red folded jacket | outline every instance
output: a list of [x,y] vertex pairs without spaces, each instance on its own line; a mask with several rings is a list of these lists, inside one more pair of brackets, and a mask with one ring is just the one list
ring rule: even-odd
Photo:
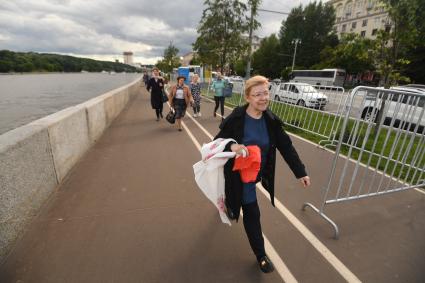
[[234,164],[233,171],[239,170],[243,184],[244,183],[254,182],[256,179],[261,166],[261,151],[259,147],[255,145],[247,146],[247,148],[249,153],[248,157],[244,157],[240,156],[236,158]]

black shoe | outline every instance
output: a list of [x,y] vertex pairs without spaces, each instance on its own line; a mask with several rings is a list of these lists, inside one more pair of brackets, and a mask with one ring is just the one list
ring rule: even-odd
[[225,211],[227,216],[230,220],[234,220],[236,219],[236,215],[233,212],[227,202],[228,201],[225,201],[226,211]]
[[161,112],[160,114],[160,118],[163,118],[163,114]]
[[216,117],[216,112],[215,113],[214,111],[213,116]]
[[274,271],[274,266],[270,259],[266,256],[264,256],[259,259],[261,260],[258,260],[259,266],[262,272],[266,273],[270,273]]
[[179,128],[178,131],[182,131],[183,130]]

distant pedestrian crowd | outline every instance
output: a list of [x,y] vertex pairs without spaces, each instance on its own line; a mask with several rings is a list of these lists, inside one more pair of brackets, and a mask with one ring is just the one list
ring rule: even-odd
[[[160,76],[159,69],[155,67],[152,70],[152,76],[149,76],[147,72],[145,72],[142,78],[147,90],[150,92],[151,104],[152,107],[155,111],[156,117],[156,121],[160,121],[160,119],[164,118],[163,109],[163,104],[167,102],[169,103],[174,116],[173,121],[176,125],[178,130],[182,132],[182,127],[181,120],[185,115],[188,108],[192,108],[193,112],[193,117],[197,118],[202,116],[201,109],[201,84],[199,81],[199,77],[196,73],[192,76],[189,85],[185,85],[186,77],[184,76],[178,76],[175,84],[168,82],[164,77]],[[216,117],[216,112],[220,106],[221,119],[224,119],[224,100],[223,90],[225,87],[225,82],[219,72],[217,78],[212,84],[211,87],[214,92],[214,98],[216,105],[212,116]]]

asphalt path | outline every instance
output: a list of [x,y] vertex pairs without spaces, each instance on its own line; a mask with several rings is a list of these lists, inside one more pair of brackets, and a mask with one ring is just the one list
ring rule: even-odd
[[341,228],[341,238],[334,240],[329,226],[311,210],[301,211],[301,206],[305,201],[320,202],[321,188],[325,185],[333,154],[296,137],[292,138],[314,184],[308,189],[302,188],[282,159],[278,157],[276,176],[276,197],[280,205],[275,209],[263,193],[258,192],[264,236],[271,242],[267,251],[275,252],[277,268],[288,272],[261,273],[251,251],[241,222],[228,226],[221,223],[216,209],[204,196],[194,181],[192,165],[201,158],[197,146],[208,141],[217,133],[220,117],[212,118],[213,104],[205,98],[202,104],[202,118],[190,119],[191,109],[184,119],[185,131],[179,132],[164,120],[156,122],[146,90],[141,90],[140,94],[113,123],[98,142],[77,165],[48,201],[0,267],[0,282],[280,282],[284,281],[313,282],[425,282],[425,194],[414,190],[341,204],[331,205],[325,211]]

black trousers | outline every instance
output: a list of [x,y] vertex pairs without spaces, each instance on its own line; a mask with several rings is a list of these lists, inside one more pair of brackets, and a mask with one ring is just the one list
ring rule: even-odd
[[254,253],[258,260],[265,255],[264,239],[262,233],[261,225],[260,220],[260,212],[259,207],[257,201],[242,206],[243,214],[243,222],[246,233],[251,247]]
[[221,117],[222,116],[224,116],[224,107],[225,97],[223,96],[214,96],[215,104],[214,114],[216,112],[220,104]]
[[163,111],[163,103],[162,105],[161,103],[160,108],[156,108],[155,111],[156,113],[156,117],[159,118],[161,117],[162,119],[163,115],[162,113]]

